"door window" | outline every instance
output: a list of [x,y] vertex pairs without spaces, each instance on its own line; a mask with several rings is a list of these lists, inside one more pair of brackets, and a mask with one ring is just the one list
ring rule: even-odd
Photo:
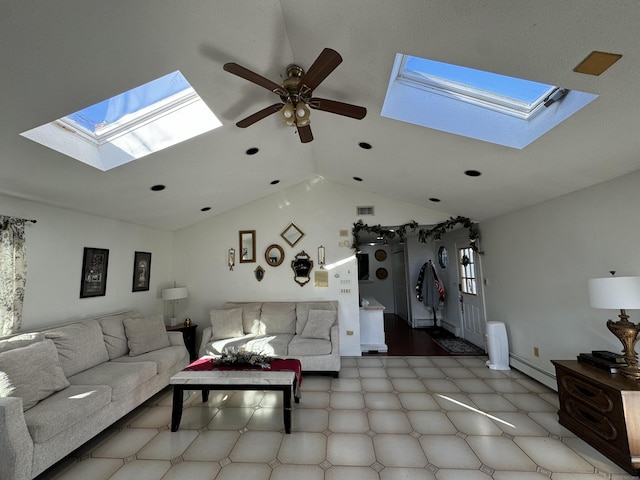
[[473,295],[477,295],[477,287],[474,251],[469,247],[468,247],[458,249],[458,254],[459,276],[461,284],[461,291],[466,294]]

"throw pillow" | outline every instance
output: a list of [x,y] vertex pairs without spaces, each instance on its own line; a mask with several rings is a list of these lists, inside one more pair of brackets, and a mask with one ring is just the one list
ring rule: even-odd
[[21,397],[23,401],[23,410],[27,410],[52,394],[69,386],[69,383],[63,372],[55,345],[52,340],[45,340],[26,346],[0,353],[0,397]]
[[230,338],[235,338],[244,336],[242,316],[243,310],[242,308],[232,308],[234,309],[220,310],[210,310],[210,320],[212,328],[212,340],[218,340]]
[[335,311],[325,310],[310,310],[307,322],[301,335],[301,338],[308,338],[330,340],[330,331],[337,317],[337,313]]
[[127,337],[127,342],[129,349],[129,356],[137,356],[152,351],[171,346],[162,315],[158,315],[150,318],[140,319],[129,318],[123,320]]

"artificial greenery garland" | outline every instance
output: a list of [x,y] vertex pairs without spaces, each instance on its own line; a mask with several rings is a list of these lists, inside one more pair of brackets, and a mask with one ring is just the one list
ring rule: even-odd
[[[480,238],[479,226],[466,217],[459,216],[457,217],[452,217],[446,221],[440,223],[429,229],[420,228],[418,231],[418,240],[422,243],[426,243],[430,237],[435,240],[439,240],[448,231],[453,229],[456,225],[460,224],[469,231],[469,236],[470,246],[475,252],[479,253],[477,240]],[[399,226],[392,230],[384,228],[379,225],[371,226],[364,224],[362,220],[359,220],[353,224],[352,234],[354,239],[352,248],[358,251],[360,246],[359,239],[359,232],[364,231],[370,233],[374,233],[383,238],[385,243],[394,238],[397,234],[404,243],[406,236],[407,228],[414,232],[419,228],[418,223],[412,220],[408,223]]]

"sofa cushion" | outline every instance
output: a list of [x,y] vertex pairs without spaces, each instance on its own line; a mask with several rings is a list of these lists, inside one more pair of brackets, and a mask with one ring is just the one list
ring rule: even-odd
[[77,373],[109,360],[108,353],[105,346],[101,327],[95,320],[87,320],[71,324],[48,330],[44,332],[46,338],[52,339],[57,349],[61,365],[66,376],[69,377]]
[[231,308],[233,309],[219,310],[210,310],[210,321],[212,328],[212,340],[216,340],[240,337],[244,335],[243,324],[243,312],[242,308]]
[[140,319],[136,318],[128,318],[123,320],[129,351],[129,356],[135,356],[155,350],[170,346],[170,343],[162,315],[157,315],[153,317]]
[[52,395],[29,410],[25,414],[25,419],[29,433],[35,444],[44,442],[80,421],[84,420],[110,403],[111,399],[111,387],[104,385],[72,385]]
[[245,334],[253,334],[258,335],[264,333],[264,328],[261,322],[261,311],[262,303],[255,303],[257,302],[250,303],[226,302],[224,309],[235,308],[242,308],[243,328]]
[[68,378],[71,385],[107,385],[111,387],[111,401],[118,401],[124,399],[130,398],[132,392],[142,384],[154,377],[157,373],[157,364],[154,362],[139,362],[106,362]]
[[332,346],[331,341],[327,340],[313,339],[303,338],[299,335],[296,335],[291,341],[288,346],[288,355],[298,355],[302,356],[307,355],[329,355],[332,351]]
[[2,352],[30,345],[34,343],[39,342],[45,339],[44,334],[40,332],[31,332],[12,336],[0,340],[0,352]]
[[330,340],[330,331],[333,324],[334,324],[337,317],[337,312],[328,310],[310,310],[306,324],[300,336],[303,338]]
[[109,356],[110,360],[129,354],[129,349],[126,333],[123,321],[126,319],[143,319],[144,317],[139,311],[130,311],[117,314],[96,318],[102,329],[105,343]]
[[40,401],[48,397],[53,393],[69,386],[69,382],[63,372],[55,345],[51,340],[46,340],[0,353],[0,397],[21,397],[23,401],[23,410],[27,410],[33,407]]
[[326,301],[322,302],[298,302],[296,308],[296,333],[301,334],[304,330],[304,328],[308,319],[309,311],[312,310],[324,310],[337,311],[336,307],[334,302],[330,301]]
[[264,334],[295,334],[296,320],[296,304],[292,302],[273,302],[269,303],[263,303],[261,314],[261,322],[264,326]]
[[288,346],[294,335],[292,334],[279,334],[275,335],[267,335],[259,336],[248,339],[246,346],[246,350],[270,356],[286,356],[288,353]]
[[158,374],[173,373],[181,370],[189,364],[189,354],[185,347],[181,345],[179,346],[172,346],[149,352],[134,357],[128,356],[124,356],[116,358],[112,362],[128,363],[133,362],[155,362],[157,366],[157,370]]

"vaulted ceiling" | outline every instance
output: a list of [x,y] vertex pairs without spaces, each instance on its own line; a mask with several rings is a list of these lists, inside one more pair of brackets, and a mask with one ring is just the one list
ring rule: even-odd
[[[636,0],[509,0],[279,0],[243,1],[211,0],[138,0],[109,2],[90,0],[23,1],[0,0],[0,193],[157,228],[175,230],[318,176],[337,183],[481,221],[640,169],[640,47],[640,3]],[[595,93],[600,97],[556,128],[520,151],[380,117],[395,54],[404,53]],[[105,173],[21,137],[20,133],[142,84],[179,69],[224,124],[221,128]],[[369,114],[361,121],[317,111],[311,113],[314,142],[301,144],[295,131],[274,115],[244,130],[234,126],[237,121],[279,99],[266,90],[222,70],[225,62],[236,62],[279,83],[288,64],[297,63],[307,69],[325,46],[337,50],[345,60],[314,92],[317,96],[365,106]],[[576,73],[572,69],[594,50],[622,54],[622,59],[599,77]],[[462,173],[472,168],[483,174],[471,179]],[[168,188],[158,193],[149,188],[162,183]],[[255,156],[244,153],[254,146],[260,150]],[[373,145],[368,151],[359,147],[360,141]]]

